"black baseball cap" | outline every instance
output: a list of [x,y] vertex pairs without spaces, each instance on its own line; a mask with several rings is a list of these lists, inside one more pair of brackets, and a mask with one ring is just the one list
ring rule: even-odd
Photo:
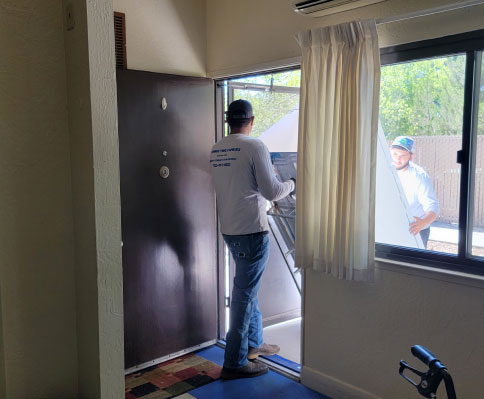
[[241,99],[233,101],[230,105],[226,113],[227,119],[234,120],[250,119],[253,115],[253,110],[251,105],[248,101]]

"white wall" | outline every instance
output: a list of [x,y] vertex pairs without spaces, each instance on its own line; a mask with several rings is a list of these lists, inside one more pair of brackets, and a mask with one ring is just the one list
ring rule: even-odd
[[484,283],[462,278],[448,278],[438,273],[414,273],[403,266],[392,268],[379,263],[375,283],[367,284],[340,281],[328,276],[309,271],[306,278],[304,363],[303,382],[332,395],[339,391],[346,393],[334,396],[340,398],[373,397],[369,395],[352,396],[347,393],[362,390],[381,398],[402,398],[417,397],[415,390],[398,375],[398,361],[404,359],[423,371],[426,367],[410,354],[410,346],[417,344],[424,345],[433,351],[449,369],[455,382],[458,398],[477,398],[482,396],[484,385],[482,378],[482,360],[484,356],[484,301]]
[[72,398],[77,396],[77,359],[75,278],[73,254],[73,232],[66,80],[62,6],[60,0],[17,0],[0,2],[0,107],[0,303],[1,307],[0,360],[0,393],[11,399],[30,398]]
[[[315,18],[298,15],[292,10],[288,0],[207,0],[207,76],[226,76],[280,64],[280,60],[293,61],[293,57],[300,57],[300,49],[294,38],[296,32],[314,27],[331,25],[355,19],[377,18],[406,13],[420,9],[454,2],[454,0],[390,0],[348,12],[335,14],[327,17]],[[484,13],[484,6],[470,8],[408,21],[378,26],[381,47],[483,28],[482,17]]]
[[[428,345],[452,371],[459,397],[474,398],[482,396],[484,385],[482,377],[482,359],[484,355],[484,284],[473,279],[447,277],[435,272],[426,273],[379,263],[375,283],[365,284],[342,281],[309,271],[305,282],[305,305],[303,382],[338,398],[405,398],[417,396],[412,387],[398,376],[398,362],[402,357],[414,362],[408,348],[415,344]],[[209,76],[225,76],[292,62],[301,54],[293,36],[297,31],[314,27],[335,24],[358,18],[384,17],[444,4],[452,1],[389,0],[382,4],[318,19],[295,15],[286,1],[270,0],[207,0],[207,71]],[[484,28],[484,5],[377,27],[382,47]]]
[[114,11],[126,13],[126,21],[127,63],[129,69],[157,72],[190,76],[206,76],[206,13],[205,0],[113,0]]
[[124,354],[120,206],[118,144],[113,19],[112,0],[64,0],[65,4],[73,4],[75,28],[65,32],[69,122],[72,180],[77,307],[77,326],[79,398],[121,398],[124,394]]

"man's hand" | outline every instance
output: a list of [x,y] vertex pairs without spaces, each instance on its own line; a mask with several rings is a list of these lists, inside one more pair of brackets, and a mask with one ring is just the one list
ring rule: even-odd
[[409,230],[411,234],[415,236],[416,235],[423,229],[427,226],[427,223],[422,219],[414,216],[415,222],[410,224],[410,228]]
[[437,219],[437,214],[432,211],[428,211],[424,216],[424,217],[421,218],[414,216],[415,222],[410,224],[409,232],[414,235],[417,235],[423,229],[427,227],[434,221]]
[[294,183],[294,189],[289,195],[293,197],[296,195],[296,179],[292,177],[289,179],[292,180]]

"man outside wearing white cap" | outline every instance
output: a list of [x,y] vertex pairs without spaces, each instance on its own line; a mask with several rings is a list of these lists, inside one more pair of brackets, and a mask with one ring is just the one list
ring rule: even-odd
[[249,136],[252,129],[254,118],[251,104],[244,100],[236,100],[230,104],[227,113],[227,120],[231,133],[213,146],[210,160],[213,180],[217,198],[217,206],[221,230],[223,237],[233,256],[236,266],[230,310],[230,323],[226,341],[224,364],[221,375],[222,379],[231,379],[253,377],[267,373],[269,369],[266,365],[248,361],[262,355],[270,356],[279,352],[278,345],[270,345],[263,342],[262,316],[258,306],[258,292],[262,275],[269,257],[269,249],[268,224],[266,210],[267,200],[279,200],[295,190],[295,181],[280,182],[275,175],[267,147],[259,140]]
[[439,203],[430,179],[427,173],[419,166],[411,161],[413,157],[414,145],[414,140],[406,136],[398,136],[392,143],[390,152],[406,197],[409,205],[409,209],[415,220],[410,226],[409,230],[411,234],[416,235],[420,233],[423,243],[426,249],[430,233],[430,224],[437,219],[440,209]]

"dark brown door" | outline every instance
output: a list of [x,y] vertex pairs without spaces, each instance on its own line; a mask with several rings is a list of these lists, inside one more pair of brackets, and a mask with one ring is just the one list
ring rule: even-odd
[[215,202],[209,167],[209,153],[214,141],[214,102],[213,81],[209,79],[183,77],[128,70],[117,70],[122,219],[124,297],[125,367],[129,368],[151,361],[172,353],[217,339],[217,286]]

